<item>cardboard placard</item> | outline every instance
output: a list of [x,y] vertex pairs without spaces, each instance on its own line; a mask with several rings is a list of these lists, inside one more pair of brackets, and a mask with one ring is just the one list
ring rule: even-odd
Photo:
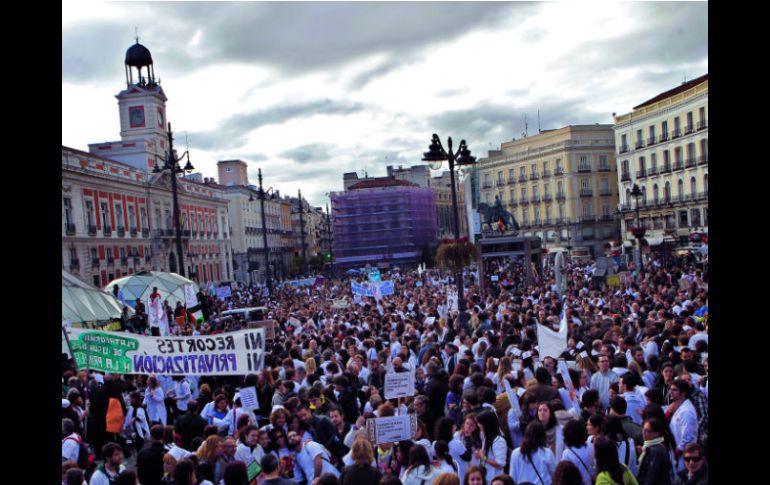
[[414,372],[402,372],[398,373],[394,372],[390,372],[385,374],[384,393],[386,399],[395,399],[414,396],[415,392],[415,377]]
[[252,386],[253,387],[247,387],[240,389],[239,393],[243,409],[251,410],[258,409],[260,406],[257,397],[257,393],[256,388]]
[[415,414],[404,414],[406,415],[377,418],[371,418],[366,421],[366,428],[369,439],[372,444],[377,445],[384,443],[390,443],[408,440],[413,440],[416,433],[417,425],[417,418]]

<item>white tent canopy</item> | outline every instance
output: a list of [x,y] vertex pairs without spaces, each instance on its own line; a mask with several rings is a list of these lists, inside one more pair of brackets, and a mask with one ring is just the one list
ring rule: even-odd
[[89,285],[62,269],[62,320],[68,320],[73,323],[108,321],[116,318],[120,318],[123,305],[111,294]]
[[134,306],[137,299],[141,299],[146,304],[154,287],[157,287],[163,301],[168,301],[171,308],[175,308],[177,302],[185,303],[184,285],[193,285],[196,293],[200,290],[196,283],[175,273],[145,271],[114,280],[105,287],[105,291],[112,293],[114,285],[118,285],[120,290],[127,305]]

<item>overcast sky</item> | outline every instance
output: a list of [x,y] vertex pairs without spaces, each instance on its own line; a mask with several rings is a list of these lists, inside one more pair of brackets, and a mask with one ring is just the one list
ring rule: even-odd
[[442,138],[466,139],[473,154],[481,157],[504,141],[523,136],[525,114],[530,135],[537,133],[539,109],[541,129],[554,129],[571,124],[612,123],[612,112],[624,113],[657,94],[708,72],[707,2],[428,2],[422,3],[252,2],[63,2],[62,7],[62,144],[86,151],[88,143],[117,140],[120,132],[116,94],[125,87],[124,58],[138,28],[139,41],[151,51],[155,70],[168,97],[167,115],[179,144],[187,134],[194,164],[205,176],[216,177],[216,160],[239,158],[247,162],[252,184],[261,166],[266,185],[294,195],[299,187],[313,205],[325,205],[327,192],[342,190],[342,173],[352,171],[383,177],[386,165],[418,165],[434,131]]

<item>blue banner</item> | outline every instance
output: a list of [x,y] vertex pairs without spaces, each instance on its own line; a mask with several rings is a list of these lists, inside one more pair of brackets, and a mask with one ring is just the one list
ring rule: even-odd
[[381,296],[393,295],[395,291],[394,286],[392,281],[376,282],[369,282],[359,283],[352,281],[351,286],[352,293],[355,295],[370,297],[377,297],[377,292]]

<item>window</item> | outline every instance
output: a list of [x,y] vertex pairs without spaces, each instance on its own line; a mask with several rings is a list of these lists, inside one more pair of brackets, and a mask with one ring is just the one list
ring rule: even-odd
[[116,223],[117,227],[123,227],[123,216],[122,205],[120,204],[116,204],[115,208],[116,212]]
[[608,204],[604,204],[602,208],[602,212],[603,216],[608,217],[611,215],[610,209],[610,205]]
[[141,224],[142,228],[147,228],[147,216],[146,211],[144,207],[140,207],[140,214]]
[[590,164],[588,158],[588,156],[580,156],[579,163],[579,170],[590,170]]
[[95,248],[95,247],[90,249],[91,256],[92,262],[97,261],[99,260],[97,248]]
[[514,178],[514,169],[509,169],[508,172],[508,179],[511,180]]
[[673,213],[672,213],[665,215],[665,225],[667,229],[674,229],[676,228],[676,224],[675,217]]
[[681,127],[680,126],[680,119],[678,116],[674,118],[674,131],[677,133],[679,133]]
[[563,169],[562,165],[561,164],[561,159],[556,159],[555,163],[556,165],[556,170],[557,172],[561,172]]
[[599,168],[605,170],[609,170],[608,156],[606,155],[600,155],[599,158]]
[[656,205],[659,199],[659,189],[658,184],[654,184],[653,189],[653,199]]
[[224,170],[225,173],[230,173],[232,172],[232,168],[230,167],[226,167]]
[[675,161],[677,165],[681,164],[682,160],[682,151],[681,147],[676,147],[675,150]]
[[124,247],[120,247],[119,250],[119,252],[121,260],[125,259],[126,257],[126,252]]
[[646,205],[647,201],[646,186],[643,186],[642,189],[642,204]]
[[510,201],[514,201],[515,199],[515,190],[513,189],[511,189],[509,194],[510,196]]
[[549,196],[550,194],[550,187],[548,183],[547,183],[545,184],[544,185],[544,190],[543,192],[544,196]]
[[170,229],[173,227],[171,218],[170,211],[171,210],[167,209],[165,211],[165,227],[166,229]]
[[637,133],[637,144],[641,145],[643,142],[643,131],[642,129],[638,129],[636,135]]
[[642,173],[643,176],[646,171],[646,166],[645,157],[641,156],[643,157],[639,157],[639,168]]
[[526,168],[522,166],[521,168],[520,166],[520,177],[524,177],[525,176]]
[[135,228],[135,210],[133,205],[129,205],[128,208],[129,226],[133,231]]
[[671,201],[671,190],[670,183],[668,182],[666,182],[665,187],[665,199],[666,203],[672,202]]
[[534,221],[537,225],[538,224],[540,223],[540,211],[539,207],[535,207],[534,212]]
[[563,181],[558,181],[557,184],[557,193],[560,194],[564,194],[564,192]]
[[564,220],[565,208],[564,204],[559,204],[559,218]]
[[678,195],[680,202],[683,198],[683,180],[681,179],[679,179],[677,185]]
[[533,175],[537,173],[537,165],[533,163],[530,167],[531,174],[533,174]]
[[89,200],[85,200],[87,224],[90,226],[94,226],[94,209],[93,202]]
[[551,207],[550,205],[546,205],[545,209],[546,213],[546,219],[550,224],[551,218]]
[[662,135],[665,137],[669,136],[668,135],[668,125],[667,121],[662,121],[662,129],[661,127]]
[[492,203],[491,198],[491,194],[487,193],[485,194],[485,198],[487,205],[490,205]]
[[600,179],[600,188],[602,193],[606,193],[610,191],[609,182],[608,178],[604,177]]
[[72,223],[72,208],[71,199],[69,198],[64,198],[63,201],[65,221],[66,226],[69,227]]
[[708,191],[708,174],[705,174],[704,176],[703,185],[704,191],[707,195]]
[[688,227],[688,211],[686,210],[683,210],[679,211],[679,227]]
[[621,137],[621,150],[625,150],[627,147],[627,136],[624,134],[622,134]]
[[487,187],[491,185],[490,176],[490,174],[486,173],[488,174],[484,174],[484,186],[488,186]]
[[700,142],[700,151],[702,159],[703,160],[708,160],[708,139],[701,139]]
[[503,182],[503,173],[502,171],[498,171],[497,174],[497,178],[498,184],[502,184]]
[[623,174],[623,177],[628,177],[629,175],[629,161],[627,160],[623,160],[621,163],[622,170]]
[[539,188],[537,185],[533,185],[535,186],[532,186],[532,193],[533,197],[538,197],[539,193]]
[[701,226],[700,215],[700,209],[696,208],[694,208],[690,210],[690,216],[691,218],[692,226],[695,227]]
[[77,249],[73,247],[71,247],[70,250],[70,261],[73,262],[78,259],[77,256]]
[[543,163],[543,173],[548,173],[548,163],[549,162],[545,161]]
[[584,203],[583,206],[583,216],[586,217],[590,217],[592,214],[591,204],[589,203]]
[[586,178],[582,178],[581,181],[581,189],[590,189],[590,179]]
[[110,228],[110,226],[108,222],[108,214],[109,212],[108,205],[105,201],[101,205],[102,224],[103,228]]
[[655,153],[651,153],[650,156],[650,169],[652,173],[656,172],[657,166],[657,158]]
[[528,210],[525,208],[523,208],[522,211],[522,220],[523,224],[527,224],[529,223],[528,214]]
[[522,201],[527,198],[527,191],[526,187],[521,187],[521,197]]
[[663,153],[663,158],[664,168],[665,170],[669,170],[671,169],[670,162],[670,155],[669,150],[664,150]]
[[690,194],[694,196],[697,192],[697,184],[696,179],[693,175],[690,180]]
[[106,250],[106,260],[109,262],[114,261],[112,254],[112,249],[111,247],[107,247]]
[[656,126],[653,125],[649,126],[649,135],[650,139],[654,142],[655,136],[655,127]]
[[693,129],[693,114],[692,112],[688,112],[686,115],[687,121],[687,129],[688,131],[692,131]]
[[706,121],[705,107],[701,107],[700,109],[699,107],[699,120],[701,124],[701,126],[704,126]]

